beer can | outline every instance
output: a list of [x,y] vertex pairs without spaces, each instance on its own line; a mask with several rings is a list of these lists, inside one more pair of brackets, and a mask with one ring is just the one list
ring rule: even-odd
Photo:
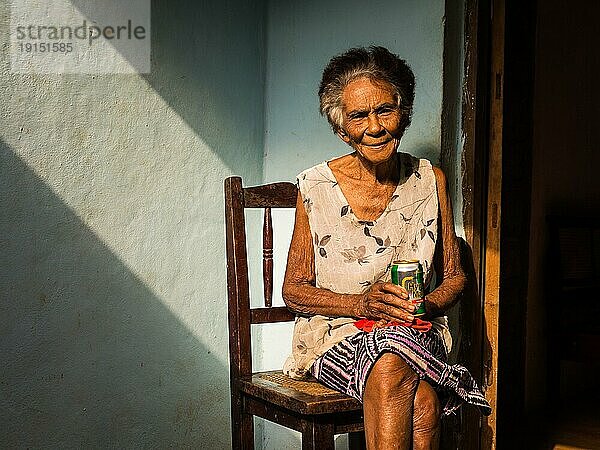
[[408,291],[409,296],[416,308],[413,314],[415,317],[424,315],[426,311],[423,299],[424,295],[424,289],[423,270],[422,266],[418,260],[401,260],[392,262],[391,273],[392,283],[396,285],[400,285]]

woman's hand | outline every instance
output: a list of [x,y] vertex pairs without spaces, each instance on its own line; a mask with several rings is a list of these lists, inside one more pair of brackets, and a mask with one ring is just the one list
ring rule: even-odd
[[415,306],[409,298],[408,292],[403,287],[387,282],[376,282],[370,288],[361,298],[360,312],[362,317],[378,320],[378,319],[393,320],[404,322],[413,322],[414,318],[413,314],[415,310]]

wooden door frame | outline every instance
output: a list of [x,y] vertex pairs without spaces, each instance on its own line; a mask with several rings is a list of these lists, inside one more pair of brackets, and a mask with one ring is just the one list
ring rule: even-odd
[[[446,0],[447,21],[450,9],[458,3],[464,7],[464,77],[462,88],[461,130],[463,137],[461,168],[464,231],[475,284],[461,305],[460,324],[463,334],[459,358],[482,384],[493,411],[490,417],[480,418],[479,413],[466,407],[461,413],[460,432],[446,448],[476,449],[519,448],[525,432],[525,355],[526,339],[525,322],[528,276],[532,145],[536,7],[534,0],[526,3],[502,0]],[[456,167],[455,147],[443,137],[448,127],[447,118],[443,114],[442,127],[442,168]],[[451,44],[445,36],[444,108],[448,108],[446,69],[446,57]]]
[[[479,383],[488,384],[484,378],[484,354],[490,354],[488,340],[484,338],[484,312],[483,289],[486,249],[486,224],[488,149],[489,143],[490,41],[491,24],[490,20],[491,0],[446,0],[446,11],[444,37],[444,94],[442,118],[442,139],[441,166],[446,172],[450,182],[458,181],[462,185],[453,187],[454,196],[462,196],[462,211],[456,211],[456,215],[462,215],[465,238],[463,242],[463,263],[470,282],[461,301],[459,310],[460,344],[457,360],[468,368]],[[449,428],[443,432],[442,448],[476,450],[489,447],[482,445],[482,420],[479,411],[474,408],[460,408],[458,417],[451,419]],[[495,405],[495,391],[484,385],[488,399]],[[460,116],[455,111],[458,101],[462,104]],[[457,132],[462,134],[462,148],[457,148],[456,142],[461,142]],[[456,51],[462,42],[463,55]],[[457,73],[461,71],[463,75],[462,81]],[[460,130],[454,130],[458,121]]]
[[[489,0],[445,0],[443,101],[442,112],[442,143],[440,163],[447,175],[454,198],[461,197],[463,210],[455,210],[455,216],[462,219],[465,238],[462,242],[463,264],[469,276],[470,282],[460,303],[458,314],[460,342],[458,349],[457,360],[468,368],[479,383],[483,381],[483,307],[481,289],[483,259],[485,215],[484,210],[486,189],[481,188],[486,180],[488,123],[489,21]],[[444,422],[441,444],[442,449],[453,450],[457,449],[476,450],[481,449],[481,414],[474,408],[465,407],[460,409],[457,417],[449,417]],[[459,112],[457,106],[460,102],[462,107]]]
[[502,141],[500,148],[501,160],[495,171],[501,171],[500,189],[502,217],[499,221],[500,243],[498,311],[499,317],[498,326],[497,371],[497,409],[495,435],[498,448],[511,448],[528,447],[523,440],[531,434],[527,428],[525,395],[526,389],[526,326],[531,210],[531,186],[533,135],[533,113],[537,8],[535,0],[521,2],[506,0],[494,0],[494,6],[502,2],[503,12],[502,34],[504,51],[498,57],[503,59],[503,68],[501,81],[502,123],[501,129]]

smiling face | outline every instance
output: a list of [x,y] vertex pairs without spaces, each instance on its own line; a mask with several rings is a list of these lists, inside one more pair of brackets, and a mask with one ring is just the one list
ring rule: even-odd
[[342,94],[342,106],[343,122],[342,129],[337,132],[339,137],[354,148],[360,155],[372,164],[376,165],[386,161],[394,155],[398,146],[404,130],[402,115],[399,108],[395,89],[388,83],[384,81],[373,81],[368,78],[359,78],[347,84]]

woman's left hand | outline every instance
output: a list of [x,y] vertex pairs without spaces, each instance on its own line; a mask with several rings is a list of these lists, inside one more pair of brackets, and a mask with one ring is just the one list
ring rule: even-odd
[[407,322],[411,323],[414,319],[415,306],[409,298],[408,293],[403,287],[387,282],[377,282],[371,286],[369,290],[361,297],[361,303],[360,307],[361,317],[365,317],[376,320],[381,319],[394,321]]

